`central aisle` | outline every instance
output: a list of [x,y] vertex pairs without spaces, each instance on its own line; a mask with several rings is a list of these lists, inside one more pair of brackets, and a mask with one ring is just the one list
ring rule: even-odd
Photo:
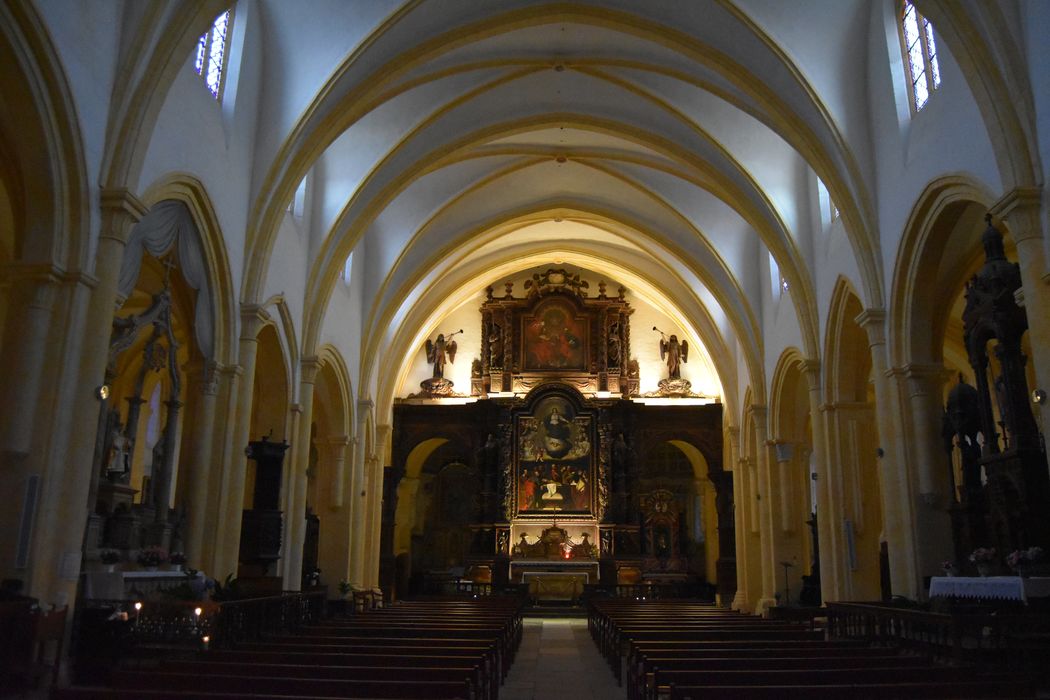
[[541,619],[525,618],[523,640],[504,685],[500,690],[500,700],[615,700],[627,698],[625,689],[618,687],[608,664],[602,659],[594,642],[590,636],[585,619]]

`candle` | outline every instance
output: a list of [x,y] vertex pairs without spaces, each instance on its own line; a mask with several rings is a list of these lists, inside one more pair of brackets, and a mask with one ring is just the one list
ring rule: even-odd
[[210,636],[204,636],[201,638],[202,644],[202,646],[204,650],[209,650]]

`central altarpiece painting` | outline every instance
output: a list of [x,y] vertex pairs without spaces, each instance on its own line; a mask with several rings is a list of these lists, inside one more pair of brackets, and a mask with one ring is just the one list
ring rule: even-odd
[[[680,532],[649,537],[645,508],[652,499],[638,490],[653,483],[646,476],[646,456],[670,441],[688,442],[704,455],[711,480],[718,492],[719,569],[706,575],[725,593],[735,588],[731,474],[721,470],[721,405],[648,405],[629,400],[639,393],[638,363],[632,359],[630,317],[634,312],[621,287],[611,296],[602,282],[593,296],[586,281],[564,270],[552,269],[525,281],[525,296],[515,296],[509,282],[500,297],[490,288],[480,308],[481,352],[472,364],[471,403],[428,402],[426,382],[423,395],[395,406],[392,462],[385,501],[383,573],[388,581],[397,580],[399,590],[408,590],[407,579],[452,558],[432,551],[434,539],[420,535],[409,558],[391,551],[398,487],[413,448],[439,438],[443,443],[426,459],[422,477],[439,490],[443,471],[465,465],[476,474],[473,493],[457,493],[457,499],[470,498],[476,517],[469,527],[470,553],[460,564],[495,582],[528,583],[535,598],[576,599],[585,583],[618,583],[626,571],[684,577],[691,575]],[[666,498],[662,507],[683,510],[690,505],[692,494]]]

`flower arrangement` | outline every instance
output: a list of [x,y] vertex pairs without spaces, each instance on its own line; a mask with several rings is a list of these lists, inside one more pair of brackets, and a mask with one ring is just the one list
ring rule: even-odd
[[942,568],[946,576],[954,576],[957,574],[957,570],[954,565],[950,559],[942,561]]
[[1016,569],[1040,560],[1044,557],[1044,552],[1040,547],[1034,546],[1027,549],[1020,549],[1010,553],[1006,558],[1006,562],[1012,569]]
[[140,551],[137,557],[137,562],[144,567],[156,567],[168,560],[168,555],[167,551],[160,547],[156,546],[151,546]]
[[986,564],[994,562],[996,558],[996,552],[995,548],[989,548],[979,547],[970,554],[969,559],[972,562],[979,564],[985,563]]
[[119,563],[121,558],[120,551],[109,549],[99,551],[99,559],[102,564],[107,565],[113,565]]
[[187,559],[184,553],[176,551],[169,553],[167,560],[170,564],[176,565],[180,566],[186,563]]

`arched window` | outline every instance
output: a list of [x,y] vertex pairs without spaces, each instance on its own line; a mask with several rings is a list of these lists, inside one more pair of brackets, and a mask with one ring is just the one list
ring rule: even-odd
[[347,257],[341,275],[341,279],[345,284],[349,284],[351,279],[352,265],[352,261],[353,253],[351,252]]
[[201,36],[198,42],[194,64],[196,73],[201,76],[210,91],[216,99],[220,99],[224,82],[227,37],[231,19],[231,11],[227,10],[218,16],[213,23],[212,27]]
[[911,103],[915,112],[920,111],[926,104],[932,92],[938,88],[941,82],[934,34],[932,26],[928,20],[917,12],[912,3],[905,0],[901,6],[901,36],[905,62],[909,72]]

